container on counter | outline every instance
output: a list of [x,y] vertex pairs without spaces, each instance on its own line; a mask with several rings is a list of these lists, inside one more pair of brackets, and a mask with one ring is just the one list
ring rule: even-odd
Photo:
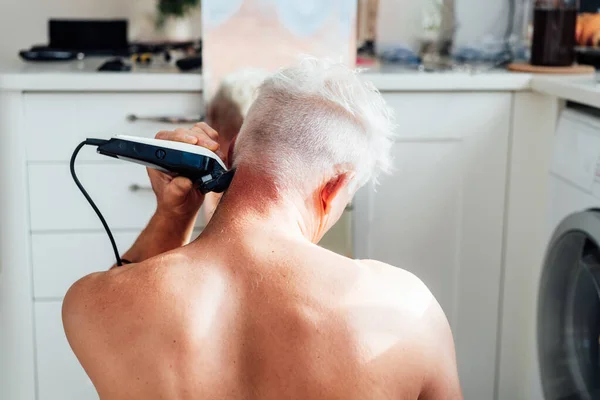
[[576,31],[577,16],[579,5],[579,0],[534,0],[534,9],[533,36],[531,52],[531,64],[539,66],[571,66],[575,61]]

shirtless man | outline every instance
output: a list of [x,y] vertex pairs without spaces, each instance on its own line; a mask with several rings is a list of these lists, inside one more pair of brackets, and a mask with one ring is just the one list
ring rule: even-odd
[[[197,240],[185,246],[202,198],[184,178],[153,182],[158,198],[157,212],[129,255],[134,264],[85,277],[73,285],[63,301],[63,321],[69,342],[103,400],[156,399],[461,399],[452,334],[440,306],[420,280],[403,270],[375,261],[355,261],[333,253],[314,245],[336,221],[359,187],[388,167],[393,125],[382,97],[346,66],[314,60],[307,60],[266,79],[237,139],[234,152],[235,178],[205,230]],[[191,129],[159,133],[158,138],[184,141],[217,150],[217,134],[204,124]]]

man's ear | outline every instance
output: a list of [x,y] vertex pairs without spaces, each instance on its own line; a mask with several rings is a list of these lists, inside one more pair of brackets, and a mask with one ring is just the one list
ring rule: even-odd
[[323,211],[325,215],[329,214],[336,199],[339,199],[339,195],[344,191],[352,178],[352,174],[345,172],[347,173],[338,174],[325,184],[320,194],[321,206]]

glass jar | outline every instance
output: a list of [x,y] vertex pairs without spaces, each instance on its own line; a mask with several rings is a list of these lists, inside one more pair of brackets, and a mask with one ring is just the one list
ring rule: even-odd
[[571,66],[575,61],[576,31],[577,16],[579,7],[579,0],[534,0],[534,9],[533,36],[531,52],[531,64],[541,66]]

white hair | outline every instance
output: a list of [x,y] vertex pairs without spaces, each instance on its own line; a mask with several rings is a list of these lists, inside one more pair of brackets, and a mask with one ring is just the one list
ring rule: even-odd
[[344,172],[354,173],[354,188],[364,185],[371,178],[376,179],[381,172],[389,172],[391,168],[391,157],[390,152],[394,135],[393,115],[378,90],[370,83],[361,79],[358,71],[339,63],[311,58],[306,58],[297,65],[283,69],[267,78],[258,89],[258,96],[248,114],[236,143],[235,152],[235,166],[247,164],[261,169],[275,178],[278,187],[313,185],[316,179],[327,179]]
[[241,117],[244,118],[247,114],[256,97],[258,88],[268,75],[266,71],[258,69],[242,69],[224,77],[217,90],[210,100],[209,103],[217,107],[221,106],[223,107],[232,106],[236,107]]

